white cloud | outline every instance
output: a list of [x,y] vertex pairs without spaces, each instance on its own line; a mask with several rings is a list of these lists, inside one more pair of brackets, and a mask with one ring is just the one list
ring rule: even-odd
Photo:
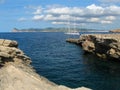
[[113,6],[106,7],[105,10],[106,14],[107,14],[111,15],[109,14],[117,16],[118,15],[119,17],[120,14],[119,9],[120,11],[120,7],[119,6],[111,5]]
[[58,20],[63,21],[66,20],[64,21],[72,19],[72,16],[68,15],[64,15],[64,13],[62,16],[62,14],[58,16],[52,15],[53,14],[49,14],[45,16],[44,20],[49,20],[53,21],[53,20],[57,21]]
[[64,22],[71,22],[69,23],[78,22],[82,22],[80,21],[84,22],[85,20],[85,18],[83,17],[77,17],[69,15],[61,15],[57,16],[50,14],[46,15],[44,18],[44,20],[49,21],[53,21],[54,23],[54,21],[59,23]]
[[[53,24],[72,24],[70,25],[74,24],[79,25],[85,24],[84,25],[89,23],[90,24],[94,23],[99,24],[112,24],[116,19],[117,21],[119,17],[120,19],[120,14],[119,9],[120,11],[120,6],[113,5],[109,6],[101,6],[93,4],[90,5],[85,7],[69,7],[57,6],[59,5],[55,6],[51,6],[42,8],[41,6],[36,7],[34,6],[30,6],[28,7],[32,10],[33,8],[33,12],[30,14],[35,15],[32,18],[32,20],[39,21],[39,20],[43,20],[51,22]],[[21,20],[22,22],[22,19]],[[71,23],[68,23],[69,22]]]
[[42,9],[41,11],[41,9],[37,9],[33,14],[41,14]]
[[45,11],[48,13],[55,14],[69,14],[70,12],[70,8],[68,7],[60,7],[56,8],[51,8]]
[[95,10],[102,10],[104,9],[100,6],[97,6],[94,4],[91,5],[86,7],[88,9],[97,11]]
[[114,16],[108,16],[104,18],[107,20],[112,21],[116,19],[116,17]]
[[88,14],[95,15],[103,15],[104,13],[104,8],[100,6],[95,6],[97,5],[93,4],[86,7],[86,8],[88,12],[89,13],[85,13],[87,14],[90,15]]
[[40,6],[35,8],[35,12],[32,13],[36,15],[38,14],[41,14],[42,12],[42,8]]
[[46,13],[44,20],[47,20],[45,21],[49,20],[50,21],[54,23],[52,24],[62,24],[68,22],[68,19],[71,23],[76,22],[77,24],[86,23],[103,23],[110,24],[115,20],[117,19],[120,14],[119,9],[120,11],[120,7],[118,6],[114,6],[116,5],[107,7],[98,6],[94,4],[93,4],[91,5],[90,5],[86,7],[82,8],[84,7],[63,7],[59,8],[61,7],[47,8],[45,11],[45,15]]
[[56,20],[56,16],[55,18],[52,14],[49,14],[45,16],[44,19],[44,20],[48,21],[46,20]]
[[45,11],[46,15],[48,12],[48,14],[57,15],[72,15],[81,16],[85,16],[89,17],[92,16],[90,17],[99,16],[103,16],[108,14],[108,15],[112,14],[116,15],[120,15],[120,11],[119,13],[120,7],[118,6],[114,6],[116,5],[107,7],[96,6],[95,4],[91,4],[93,5],[90,5],[84,8],[78,7],[63,7],[59,8],[61,7],[55,8],[49,8],[46,10]]
[[102,20],[101,23],[104,24],[111,24],[112,22],[113,21]]
[[[23,7],[28,11],[25,12],[36,15],[40,15],[43,11],[43,8],[40,6],[34,6],[31,5]],[[31,13],[31,12],[32,12],[33,13]]]
[[98,18],[91,18],[86,20],[89,22],[94,22],[95,23],[100,21],[100,19]]
[[31,19],[37,21],[40,20],[41,20],[45,17],[42,15],[36,15]]
[[82,16],[89,16],[90,14],[95,15],[100,15],[104,13],[104,8],[99,6],[97,6],[94,4],[91,5],[86,7],[87,8],[75,7],[63,7],[59,8],[61,7],[55,8],[48,8],[48,10],[46,10],[46,13],[57,15],[62,14],[66,15],[64,14],[75,15],[79,16],[77,15]]
[[52,24],[59,24],[64,25],[68,25],[68,22],[57,22],[53,21]]
[[22,17],[17,20],[21,22],[23,21],[26,21],[27,19],[23,17]]

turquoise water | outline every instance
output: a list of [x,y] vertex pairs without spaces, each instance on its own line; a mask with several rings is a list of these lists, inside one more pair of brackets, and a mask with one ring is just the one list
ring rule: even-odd
[[[2,33],[0,34],[0,38],[9,39],[15,40],[19,42],[19,48],[23,50],[32,60],[32,64],[36,70],[36,72],[54,82],[58,84],[60,84],[68,86],[72,88],[76,88],[82,86],[88,87],[94,90],[119,90],[120,88],[120,84],[119,86],[120,80],[120,62],[119,62],[108,61],[102,60],[93,55],[84,55],[84,53],[82,49],[78,45],[72,44],[65,42],[65,39],[70,37],[63,34],[65,33],[49,33],[45,32],[47,33]],[[77,37],[72,37],[75,38],[79,38]]]

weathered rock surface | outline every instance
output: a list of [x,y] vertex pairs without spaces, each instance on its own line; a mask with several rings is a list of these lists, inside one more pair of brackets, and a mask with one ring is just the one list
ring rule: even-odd
[[0,39],[0,90],[90,90],[90,89],[83,87],[82,87],[75,89],[71,89],[65,86],[60,85],[56,85],[56,84],[51,82],[45,78],[37,74],[30,64],[31,62],[30,58],[25,55],[21,50],[17,48],[18,44],[16,41],[6,40]]
[[13,47],[17,47],[18,45],[18,43],[16,41],[12,40],[0,39],[0,46],[2,46]]
[[70,38],[65,41],[71,43],[79,44],[79,39],[74,39]]
[[110,32],[115,33],[119,33],[120,31],[120,29],[116,29],[114,30],[110,30]]
[[19,59],[24,60],[24,63],[29,64],[30,64],[31,61],[30,58],[25,55],[21,50],[17,48],[18,44],[16,41],[8,40],[6,40],[0,39],[0,65],[3,65],[7,62],[11,62],[9,61],[14,62],[21,60]]
[[78,41],[77,41],[73,43],[80,44],[85,52],[87,52],[95,54],[100,57],[106,59],[120,60],[120,34],[83,34],[85,35],[81,35]]

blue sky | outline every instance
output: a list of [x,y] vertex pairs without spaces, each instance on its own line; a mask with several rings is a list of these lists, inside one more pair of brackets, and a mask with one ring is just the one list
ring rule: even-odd
[[70,25],[71,26],[76,25],[76,27],[83,28],[90,28],[102,30],[109,30],[113,29],[120,28],[120,23],[119,25],[120,17],[120,11],[119,13],[120,7],[120,0],[0,0],[0,32],[9,32],[14,28],[22,29],[25,28],[37,28],[56,27],[64,27],[68,26],[69,23]]

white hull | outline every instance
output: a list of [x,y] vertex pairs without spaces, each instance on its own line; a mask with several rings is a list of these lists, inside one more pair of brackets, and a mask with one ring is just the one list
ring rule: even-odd
[[73,32],[69,33],[70,32],[64,34],[73,35],[81,35],[77,32]]

